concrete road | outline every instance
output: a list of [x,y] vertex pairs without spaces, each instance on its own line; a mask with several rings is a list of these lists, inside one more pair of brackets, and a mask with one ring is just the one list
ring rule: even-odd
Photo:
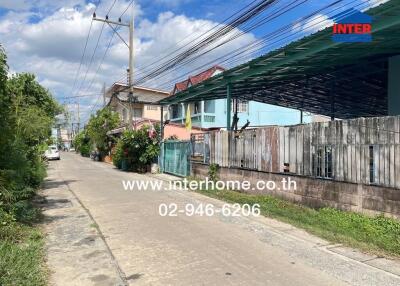
[[[223,203],[197,194],[183,191],[124,190],[121,180],[133,180],[156,181],[155,177],[138,174],[121,172],[108,164],[95,162],[71,153],[62,153],[62,160],[51,162],[49,173],[50,180],[65,186],[64,190],[50,190],[44,195],[51,196],[61,196],[68,192],[80,202],[90,217],[97,225],[105,246],[100,251],[107,251],[111,264],[101,263],[106,266],[105,272],[110,273],[109,265],[113,264],[122,284],[137,285],[364,285],[400,285],[400,268],[396,262],[363,254],[338,245],[333,245],[286,224],[262,217],[225,217],[220,214],[209,217],[179,215],[175,217],[163,217],[159,215],[159,204],[164,203],[176,203],[181,209],[187,204],[212,203],[219,209]],[[88,254],[64,250],[62,254],[64,268],[56,265],[58,253],[50,249],[48,254],[53,277],[59,277],[63,271],[64,284],[53,278],[54,284],[65,285],[86,285],[80,277],[79,268],[88,275],[91,270],[82,266],[71,268],[69,277],[65,272],[69,256],[72,264],[78,261],[83,265]],[[75,231],[73,235],[65,232],[55,233],[54,227],[63,223],[68,223],[68,215],[62,208],[57,210],[59,216],[65,215],[48,229],[49,235],[53,237],[52,244],[62,240],[62,236],[69,236],[70,244],[77,246],[72,241],[82,241],[82,237],[73,237],[80,234],[86,236],[83,231]],[[118,279],[91,279],[93,285],[115,285],[120,283]],[[96,269],[97,278],[101,277],[101,267],[91,266]],[[88,261],[87,264],[95,264],[96,260]]]

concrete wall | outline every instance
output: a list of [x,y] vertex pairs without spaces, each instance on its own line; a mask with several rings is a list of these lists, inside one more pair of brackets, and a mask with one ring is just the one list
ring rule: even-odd
[[[396,189],[369,185],[341,182],[330,180],[306,177],[283,173],[273,173],[235,168],[230,168],[220,167],[218,174],[220,180],[237,180],[241,181],[246,180],[250,181],[254,189],[258,180],[266,181],[271,180],[277,183],[284,179],[289,177],[297,183],[297,189],[289,191],[278,190],[270,191],[266,190],[260,191],[250,189],[249,193],[260,194],[268,194],[293,202],[302,204],[316,208],[327,206],[343,210],[358,212],[371,215],[382,214],[391,217],[400,218],[400,191]],[[206,178],[209,167],[208,165],[192,162],[192,168],[191,175],[200,178]]]

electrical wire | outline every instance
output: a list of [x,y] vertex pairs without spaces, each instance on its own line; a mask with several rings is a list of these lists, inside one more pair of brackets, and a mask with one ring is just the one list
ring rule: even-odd
[[[95,73],[93,76],[91,81],[87,89],[87,92],[92,87],[94,80],[96,76],[100,70],[105,58],[107,53],[110,48],[114,37],[120,27],[118,26],[117,28],[117,26],[111,30],[113,30],[113,31],[112,35],[101,60]],[[95,108],[96,108],[98,103],[101,96],[100,93],[94,105],[91,106],[89,114],[91,114]],[[122,17],[132,5],[134,1],[132,0],[127,6],[123,12],[119,17],[119,18],[123,18]]]
[[168,70],[192,55],[211,44],[216,42],[217,40],[226,35],[234,29],[265,10],[276,0],[264,0],[241,13],[238,17],[234,18],[231,22],[214,32],[203,40],[187,49],[185,51],[161,65],[145,76],[137,80],[135,83],[137,85],[144,82],[149,79],[154,77]]
[[[253,49],[260,45],[282,36],[286,37],[281,38],[274,42],[271,42],[269,45],[260,47],[264,49],[267,47],[271,48],[275,44],[284,40],[289,37],[293,37],[297,34],[302,34],[306,30],[311,28],[314,26],[318,26],[322,23],[329,20],[325,19],[319,22],[313,22],[308,26],[303,26],[303,29],[298,31],[297,33],[287,35],[282,33],[288,30],[293,30],[293,27],[302,22],[306,20],[309,20],[316,15],[320,13],[324,10],[331,7],[341,1],[336,1],[304,17],[302,17],[294,22],[279,29],[273,32],[262,37],[262,38],[251,43],[244,48],[242,47],[237,49],[228,55],[232,55],[232,53],[236,53],[230,58],[226,59],[223,61],[218,61],[228,56],[226,55],[222,56],[217,59],[207,63],[196,69],[198,69],[207,66],[212,63],[216,61],[220,64],[225,63],[231,64],[246,57],[236,58],[239,55],[248,52]],[[333,10],[329,12],[330,14],[337,10],[342,9],[354,2],[359,2],[355,0],[351,2],[338,7]],[[159,86],[163,87],[170,82],[164,82]],[[364,4],[361,3],[352,7],[356,7]],[[315,19],[323,17],[323,15],[321,15]],[[329,15],[328,13],[324,13],[324,15]]]
[[[101,37],[103,33],[106,22],[103,22],[95,47],[93,52],[86,70],[85,74],[81,83],[78,90],[75,95],[78,95],[82,88],[86,80],[87,76],[92,64],[98,47],[100,42]],[[117,0],[114,0],[112,4],[108,10],[106,15],[108,15],[110,13],[114,6]],[[92,20],[93,22],[93,19]]]

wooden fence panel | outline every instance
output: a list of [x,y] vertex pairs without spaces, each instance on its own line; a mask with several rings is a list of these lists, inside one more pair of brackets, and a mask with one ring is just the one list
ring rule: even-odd
[[[374,118],[362,118],[350,120],[327,122],[285,127],[272,126],[253,130],[246,130],[237,138],[230,138],[229,132],[225,131],[211,132],[209,137],[210,162],[226,167],[231,166],[270,172],[284,172],[284,163],[289,163],[289,171],[296,174],[310,176],[315,175],[317,152],[322,152],[321,167],[323,176],[325,169],[325,151],[332,147],[332,166],[333,178],[337,180],[366,184],[370,184],[370,159],[374,166],[374,184],[400,188],[400,116],[396,117]],[[370,148],[373,148],[373,158],[370,158]]]

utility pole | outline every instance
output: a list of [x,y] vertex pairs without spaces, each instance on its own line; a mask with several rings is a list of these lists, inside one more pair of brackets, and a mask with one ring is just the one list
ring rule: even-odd
[[103,96],[103,107],[107,106],[106,105],[106,85],[104,82],[103,84],[102,92]]
[[[134,72],[134,46],[133,42],[134,28],[134,22],[133,7],[132,9],[131,18],[129,23],[123,23],[120,17],[117,22],[109,20],[108,16],[107,14],[105,19],[101,19],[96,17],[96,13],[93,14],[93,20],[103,22],[108,24],[129,49],[129,67],[128,71],[129,75],[128,79],[129,91],[128,99],[129,107],[129,127],[131,130],[133,126],[133,122],[132,117],[133,117],[132,106],[133,90]],[[112,24],[116,26],[124,26],[129,28],[129,44],[127,44]]]
[[77,120],[78,118],[77,127],[77,131],[78,129],[77,133],[81,132],[80,131],[80,107],[79,100],[77,100]]

